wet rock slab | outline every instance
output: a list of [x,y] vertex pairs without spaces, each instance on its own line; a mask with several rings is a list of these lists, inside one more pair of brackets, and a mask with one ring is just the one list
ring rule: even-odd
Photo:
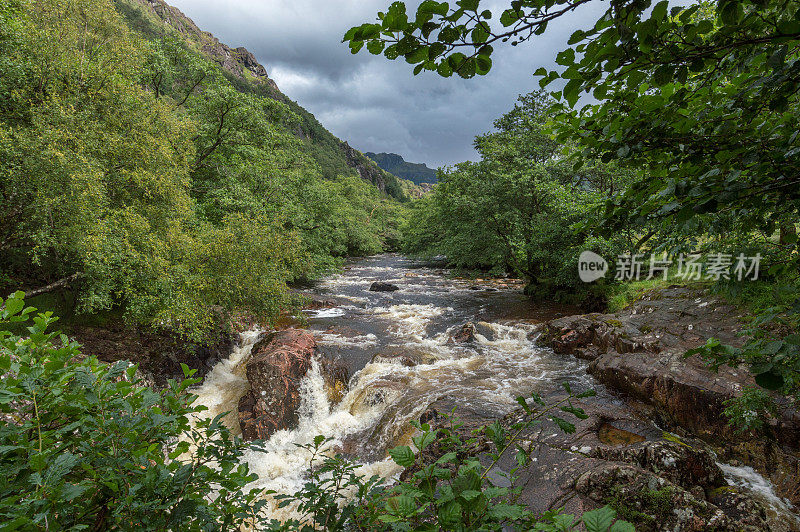
[[[523,431],[518,441],[530,454],[530,462],[519,470],[515,485],[522,487],[520,500],[537,513],[564,507],[566,512],[577,514],[609,504],[624,518],[634,523],[637,531],[684,530],[748,531],[793,530],[792,526],[768,518],[768,506],[730,487],[710,448],[699,440],[683,439],[661,431],[647,420],[641,419],[624,405],[603,405],[588,399],[574,404],[584,409],[590,418],[576,421],[576,433],[566,434],[550,424],[534,426]],[[512,452],[498,462],[490,476],[503,484],[503,475],[518,467]],[[500,423],[510,428],[524,419],[524,413],[518,410],[506,416]],[[424,420],[434,425],[444,422],[437,413],[426,412]],[[484,439],[471,451],[477,456],[487,451],[490,443]],[[563,397],[551,396],[546,401],[552,405]],[[475,425],[467,423],[464,439]]]
[[610,389],[622,394],[630,406],[665,427],[699,437],[713,445],[728,459],[739,459],[769,477],[782,495],[797,499],[800,480],[800,416],[796,410],[786,409],[779,417],[769,420],[764,433],[738,433],[729,425],[724,413],[725,401],[740,396],[744,388],[756,384],[747,370],[722,366],[717,373],[709,370],[699,357],[684,358],[685,351],[703,344],[710,337],[717,337],[724,343],[740,345],[741,316],[735,308],[702,292],[683,288],[672,288],[649,293],[627,310],[614,314],[594,314],[570,316],[545,323],[541,341],[559,353],[570,354],[590,361],[588,371]]

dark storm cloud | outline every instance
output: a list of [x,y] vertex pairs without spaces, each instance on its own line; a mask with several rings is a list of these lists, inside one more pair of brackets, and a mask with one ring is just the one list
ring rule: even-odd
[[[361,151],[396,152],[413,162],[424,162],[431,166],[445,165],[476,158],[472,143],[474,136],[491,129],[493,120],[511,108],[517,95],[539,88],[531,74],[540,66],[553,67],[556,53],[563,48],[573,30],[594,22],[606,5],[600,2],[553,24],[538,41],[515,47],[496,46],[493,71],[487,76],[469,80],[443,79],[430,72],[413,77],[410,66],[402,61],[391,61],[362,52],[354,57],[340,39],[351,26],[373,20],[377,12],[387,7],[391,0],[167,0],[183,11],[201,27],[231,46],[245,46],[257,56],[284,93],[314,114],[326,128]],[[482,2],[487,7],[502,6],[504,1]],[[407,2],[411,12],[416,2]]]

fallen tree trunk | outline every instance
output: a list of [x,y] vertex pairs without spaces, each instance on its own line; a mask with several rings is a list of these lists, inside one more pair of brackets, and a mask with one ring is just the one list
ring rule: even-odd
[[69,276],[42,287],[25,291],[24,296],[27,299],[43,294],[52,292],[61,288],[65,288],[80,277],[81,273],[76,273]]

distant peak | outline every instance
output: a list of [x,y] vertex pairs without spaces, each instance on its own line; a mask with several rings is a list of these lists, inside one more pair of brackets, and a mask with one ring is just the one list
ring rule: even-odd
[[384,170],[405,179],[410,180],[417,184],[426,183],[436,183],[438,173],[436,169],[429,168],[425,163],[413,163],[405,161],[402,156],[394,153],[382,153],[366,152],[365,155],[374,161]]

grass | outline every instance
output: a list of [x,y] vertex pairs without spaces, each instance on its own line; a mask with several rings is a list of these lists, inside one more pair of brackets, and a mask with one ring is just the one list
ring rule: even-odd
[[617,511],[619,517],[633,523],[649,528],[654,524],[667,519],[672,512],[675,489],[669,485],[657,490],[647,490],[634,495],[630,494],[625,495],[619,487],[615,486],[612,490],[610,496],[604,501]]
[[640,299],[646,293],[654,289],[665,288],[673,286],[679,286],[697,288],[706,288],[712,284],[708,281],[683,280],[676,275],[677,271],[670,270],[667,280],[665,280],[661,277],[628,282],[610,286],[608,292],[608,307],[607,311],[611,313],[620,311],[628,307]]
[[752,314],[758,314],[772,307],[791,306],[800,296],[800,278],[764,279],[743,283],[721,285],[713,287],[713,291],[719,294],[732,304],[745,308]]

